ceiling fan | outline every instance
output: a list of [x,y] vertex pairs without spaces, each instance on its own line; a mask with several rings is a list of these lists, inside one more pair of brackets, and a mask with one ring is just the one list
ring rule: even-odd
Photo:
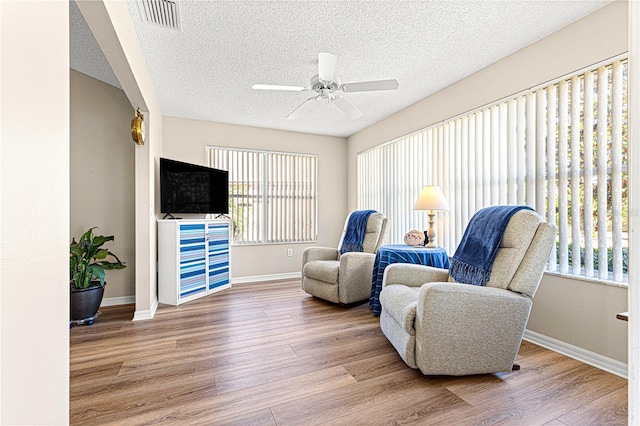
[[286,118],[289,119],[295,119],[299,117],[301,112],[301,108],[309,101],[321,99],[333,104],[343,111],[346,115],[352,119],[360,118],[363,114],[360,110],[344,98],[340,96],[343,93],[373,91],[388,90],[396,90],[399,86],[398,81],[394,79],[386,80],[366,81],[346,83],[341,84],[335,75],[335,71],[337,62],[337,55],[322,52],[318,54],[318,74],[313,76],[308,87],[279,85],[254,84],[252,88],[258,90],[302,91],[314,92],[314,95],[306,100],[291,112]]

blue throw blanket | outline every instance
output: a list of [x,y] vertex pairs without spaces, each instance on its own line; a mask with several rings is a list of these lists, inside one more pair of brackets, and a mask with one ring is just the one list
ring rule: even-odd
[[371,214],[375,213],[375,210],[361,210],[359,211],[355,211],[350,215],[342,244],[340,248],[340,254],[343,254],[347,252],[363,252],[363,243],[368,220]]
[[449,274],[456,282],[485,286],[489,279],[494,261],[505,230],[511,218],[517,211],[525,209],[532,210],[529,206],[495,206],[479,210],[471,219],[466,229],[462,239],[452,259]]

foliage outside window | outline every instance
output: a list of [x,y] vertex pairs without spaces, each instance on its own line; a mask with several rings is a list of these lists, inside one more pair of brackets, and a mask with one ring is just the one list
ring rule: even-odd
[[309,154],[286,153],[207,146],[207,156],[209,166],[229,171],[229,197],[230,213],[233,224],[233,244],[256,244],[315,241],[317,237],[317,156]]

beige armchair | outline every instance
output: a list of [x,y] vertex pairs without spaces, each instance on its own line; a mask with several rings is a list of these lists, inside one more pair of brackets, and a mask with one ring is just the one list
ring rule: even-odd
[[547,259],[555,239],[555,227],[543,221],[538,214],[530,210],[521,210],[514,214],[508,223],[494,261],[487,286],[479,286],[452,282],[447,270],[418,265],[394,264],[386,268],[380,300],[382,308],[380,319],[381,329],[408,366],[420,369],[424,375],[465,375],[512,371],[529,315],[533,297],[540,282]]
[[[347,252],[341,255],[338,248],[316,247],[310,247],[304,250],[302,261],[302,287],[305,292],[314,296],[334,303],[347,304],[368,300],[371,293],[373,266],[376,252],[382,244],[386,232],[387,219],[383,214],[375,212],[368,218],[361,252]],[[339,246],[343,243],[349,222],[349,216],[346,221]]]

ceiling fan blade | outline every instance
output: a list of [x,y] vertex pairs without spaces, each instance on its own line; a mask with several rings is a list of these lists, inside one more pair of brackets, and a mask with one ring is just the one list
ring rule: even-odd
[[333,103],[340,109],[349,117],[352,119],[357,119],[362,117],[363,113],[359,109],[343,98],[338,97],[334,99]]
[[329,53],[318,53],[318,70],[319,68],[318,77],[319,79],[325,81],[333,81],[334,77],[337,60],[337,56]]
[[251,87],[256,90],[269,90],[292,91],[304,91],[307,89],[304,87],[297,86],[277,85],[255,84]]
[[378,91],[383,90],[396,90],[399,86],[398,80],[393,79],[388,80],[366,81],[361,82],[343,83],[340,87],[343,91],[348,92]]
[[291,112],[286,118],[286,119],[291,120],[298,119],[302,111],[302,107],[308,102],[315,99],[317,97],[312,97],[308,99],[307,99]]

